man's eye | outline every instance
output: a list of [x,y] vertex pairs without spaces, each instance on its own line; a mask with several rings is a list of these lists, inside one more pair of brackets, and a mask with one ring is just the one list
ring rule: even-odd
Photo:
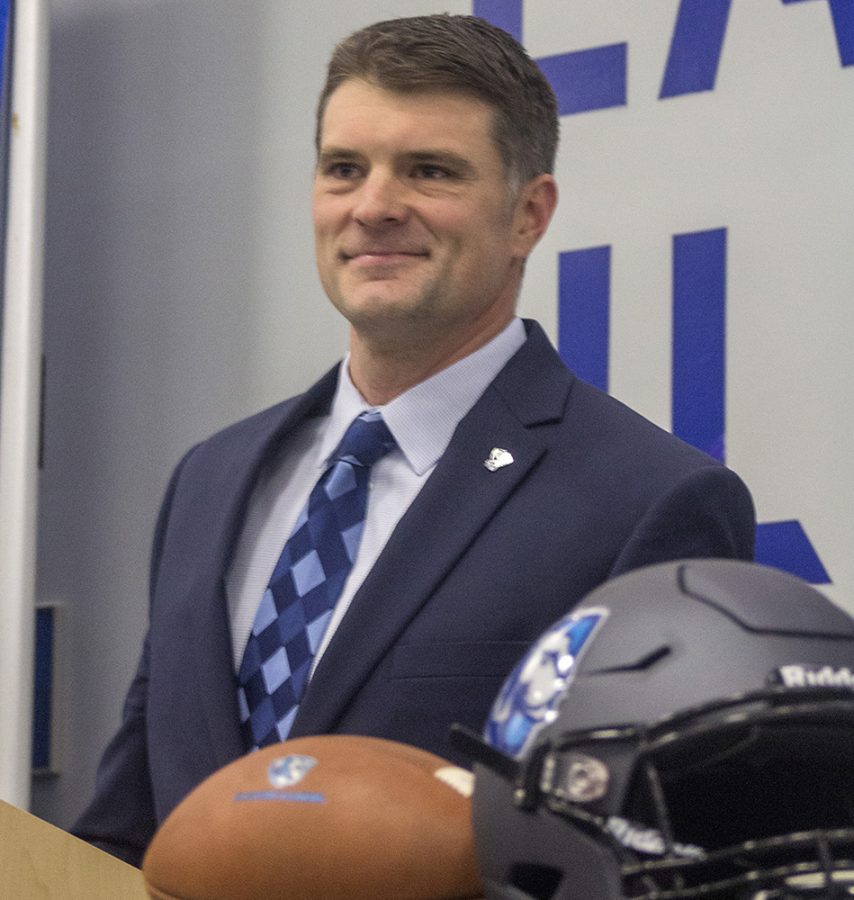
[[417,177],[429,180],[438,180],[452,177],[452,173],[446,168],[438,165],[426,164],[421,164],[415,168],[415,174]]
[[335,163],[331,163],[325,167],[324,173],[328,176],[347,180],[358,176],[359,170],[356,164],[347,162],[339,162]]

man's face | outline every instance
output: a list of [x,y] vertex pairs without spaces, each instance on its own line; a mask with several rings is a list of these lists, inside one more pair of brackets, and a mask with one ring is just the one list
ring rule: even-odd
[[510,196],[504,165],[492,137],[493,112],[486,105],[463,94],[432,92],[405,94],[388,91],[361,80],[349,80],[333,91],[323,116],[319,158],[314,180],[313,207],[317,262],[322,283],[331,300],[360,335],[393,339],[416,334],[424,341],[445,340],[450,332],[461,342],[478,342],[478,335],[493,336],[512,316],[523,260],[534,243],[517,236],[521,202]]

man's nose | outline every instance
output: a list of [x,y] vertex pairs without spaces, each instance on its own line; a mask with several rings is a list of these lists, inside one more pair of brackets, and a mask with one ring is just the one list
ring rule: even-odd
[[403,221],[407,214],[406,194],[405,187],[393,173],[376,170],[370,173],[359,188],[353,213],[354,217],[359,223],[368,227],[376,227],[386,224],[391,224]]

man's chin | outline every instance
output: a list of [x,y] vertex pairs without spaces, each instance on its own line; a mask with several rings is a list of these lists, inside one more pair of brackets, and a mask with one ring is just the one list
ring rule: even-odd
[[414,297],[410,295],[402,295],[398,292],[376,291],[362,292],[333,302],[341,314],[355,327],[360,323],[368,327],[373,323],[377,325],[384,323],[411,323],[422,322],[429,318],[427,308],[421,297]]

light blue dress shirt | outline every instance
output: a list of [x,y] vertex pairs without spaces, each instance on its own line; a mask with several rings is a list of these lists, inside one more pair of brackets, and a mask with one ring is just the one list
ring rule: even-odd
[[[499,335],[472,353],[400,395],[379,409],[399,446],[373,466],[365,525],[358,554],[315,658],[316,665],[359,588],[384,547],[395,526],[419,492],[449,444],[456,426],[526,339],[522,320],[515,318]],[[253,620],[281,550],[314,485],[352,420],[370,406],[349,379],[348,357],[342,361],[337,389],[328,417],[309,420],[289,438],[286,452],[261,475],[252,495],[236,552],[226,578],[235,672],[239,667]]]

